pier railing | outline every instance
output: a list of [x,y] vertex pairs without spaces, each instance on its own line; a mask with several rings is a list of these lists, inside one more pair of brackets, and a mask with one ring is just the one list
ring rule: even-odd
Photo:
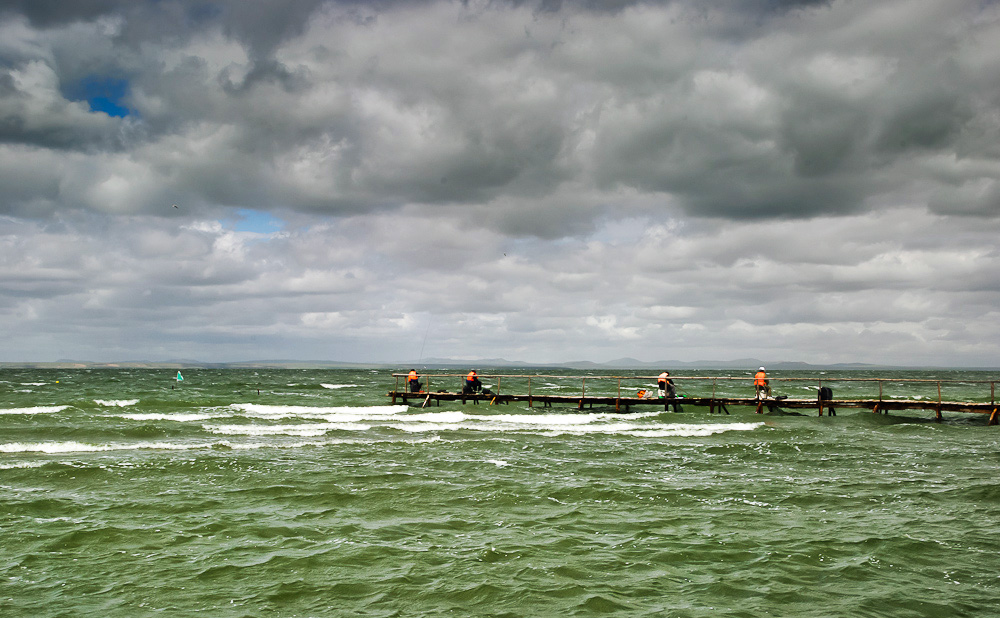
[[[853,399],[892,401],[904,400],[943,403],[946,395],[961,388],[963,400],[996,405],[996,385],[999,380],[969,380],[890,377],[853,378],[830,376],[802,377],[769,377],[768,380],[775,395],[785,395],[795,400],[810,390],[813,398],[822,386],[846,388],[847,392],[839,391],[837,395],[847,395]],[[480,380],[492,380],[492,384],[484,384],[493,394],[500,395],[514,391],[531,396],[541,389],[560,394],[577,395],[584,398],[590,395],[629,398],[638,389],[655,389],[658,375],[589,375],[507,374],[478,374]],[[731,397],[754,392],[753,376],[680,376],[670,375],[680,396],[694,395],[700,397]],[[433,373],[419,375],[424,391],[461,389],[467,373]],[[408,373],[394,373],[396,393],[406,391]],[[785,386],[789,392],[780,392],[779,384]]]

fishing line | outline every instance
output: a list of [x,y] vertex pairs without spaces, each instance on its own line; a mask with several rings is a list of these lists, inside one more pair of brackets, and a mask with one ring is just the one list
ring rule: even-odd
[[418,362],[418,366],[422,361],[424,351],[424,347],[425,347],[431,325],[430,320],[425,331],[425,335],[423,339],[423,342],[421,347]]

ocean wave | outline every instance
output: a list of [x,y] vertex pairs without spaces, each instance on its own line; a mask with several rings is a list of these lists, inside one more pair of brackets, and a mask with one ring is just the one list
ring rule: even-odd
[[[96,452],[161,450],[170,451],[193,451],[218,449],[241,450],[258,450],[271,448],[290,449],[348,444],[391,442],[399,444],[400,440],[364,440],[339,438],[314,441],[289,443],[267,442],[232,442],[225,440],[191,443],[151,442],[100,444],[89,444],[71,441],[67,442],[35,443],[14,443],[0,444],[0,453],[21,454],[30,453],[55,454],[92,453]],[[402,442],[414,444],[438,441],[438,437],[417,440],[407,440]],[[38,467],[31,463],[25,464],[3,464],[8,467]]]
[[354,423],[320,423],[318,424],[281,425],[208,425],[202,426],[205,430],[215,434],[230,435],[264,436],[273,435],[286,435],[302,437],[317,437],[325,435],[329,431],[367,431],[371,426]]
[[358,387],[361,385],[353,384],[331,384],[321,383],[322,388],[330,389],[353,388]]
[[762,422],[698,424],[614,422],[596,422],[592,419],[583,419],[575,425],[560,417],[567,415],[545,415],[536,420],[513,415],[515,422],[502,418],[509,415],[499,415],[495,417],[468,417],[461,419],[442,415],[437,418],[424,417],[411,423],[412,417],[394,417],[387,427],[409,433],[421,433],[455,431],[530,433],[539,432],[549,436],[562,435],[628,435],[636,437],[703,437],[733,431],[750,431],[766,425]]
[[128,407],[136,405],[139,401],[139,399],[122,400],[105,400],[95,399],[94,401],[97,405],[105,407]]
[[135,413],[133,414],[119,414],[114,416],[130,420],[145,421],[164,420],[180,422],[202,421],[220,417],[220,414],[190,413]]
[[751,431],[765,425],[762,421],[755,423],[743,423],[700,425],[682,425],[657,428],[646,428],[630,431],[629,434],[639,437],[703,437],[731,431]]
[[374,416],[380,417],[399,414],[407,411],[410,407],[406,405],[360,406],[334,406],[330,407],[312,406],[280,405],[255,404],[251,403],[238,403],[230,405],[232,409],[264,417],[284,417],[323,418],[340,415],[349,415],[357,417]]
[[60,412],[69,408],[69,405],[62,405],[60,406],[39,406],[19,408],[14,408],[0,409],[0,415],[22,415],[43,414]]
[[586,414],[500,414],[496,415],[478,415],[469,417],[476,420],[531,425],[583,425],[598,422],[612,417],[608,415]]
[[[164,450],[187,450],[191,445],[161,442],[161,443],[148,442],[128,444],[89,444],[72,441],[67,442],[17,443],[0,444],[0,452],[9,453],[37,453],[56,454],[63,453],[96,452],[149,449]],[[199,448],[205,448],[204,444]]]
[[9,453],[29,453],[62,454],[117,451],[152,450],[185,451],[190,450],[203,450],[221,447],[234,448],[244,448],[251,445],[234,445],[224,441],[205,443],[142,442],[136,443],[90,444],[72,441],[67,442],[35,443],[16,443],[0,444],[0,452]]
[[390,428],[409,433],[424,433],[450,431],[454,431],[468,429],[477,429],[477,427],[472,425],[461,423],[433,423],[411,424],[403,424],[396,423],[389,425]]
[[45,461],[33,461],[35,462],[30,462],[8,463],[0,464],[0,470],[7,469],[13,469],[34,468],[41,467],[49,463]]

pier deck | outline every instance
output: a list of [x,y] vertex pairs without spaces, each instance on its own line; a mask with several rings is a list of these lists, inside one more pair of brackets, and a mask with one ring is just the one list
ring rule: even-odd
[[[754,397],[735,397],[714,394],[718,382],[738,380],[750,384],[750,378],[670,376],[677,385],[689,380],[700,381],[705,389],[705,381],[711,381],[712,392],[711,396],[679,396],[674,398],[638,397],[622,394],[622,381],[634,383],[656,381],[656,376],[597,376],[481,375],[480,378],[497,380],[495,387],[488,392],[468,394],[443,390],[411,392],[404,389],[406,374],[394,374],[397,386],[387,394],[393,402],[424,407],[445,401],[489,405],[506,405],[512,403],[525,403],[530,407],[572,406],[580,410],[595,407],[612,407],[617,411],[631,412],[633,407],[662,407],[665,412],[676,406],[706,408],[709,413],[729,414],[729,406],[751,407],[759,414],[778,411],[782,409],[815,410],[818,415],[834,415],[837,408],[865,409],[878,414],[907,410],[934,412],[936,420],[942,420],[942,412],[989,414],[989,425],[1000,425],[1000,416],[995,398],[995,381],[972,382],[958,381],[962,386],[977,385],[989,386],[989,401],[965,401],[948,401],[941,398],[942,384],[946,389],[952,382],[947,380],[889,379],[866,378],[862,379],[770,378],[772,383],[812,381],[818,385],[851,382],[877,383],[880,396],[821,400],[817,398],[806,399],[781,396],[759,400]],[[883,383],[895,385],[919,382],[921,387],[936,386],[937,399],[907,399],[882,396]],[[532,380],[574,380],[582,382],[579,394],[540,394],[532,391]],[[421,380],[433,384],[465,377],[459,374],[432,374],[421,376]],[[592,385],[597,380],[607,391],[608,381],[618,381],[614,394],[601,393],[601,388],[591,388],[591,394],[586,393],[588,380]],[[500,387],[504,378],[519,384],[521,392],[501,392]],[[626,394],[636,389],[626,385]]]

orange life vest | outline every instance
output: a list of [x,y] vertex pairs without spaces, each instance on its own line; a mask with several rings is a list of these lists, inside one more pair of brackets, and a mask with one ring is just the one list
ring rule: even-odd
[[467,382],[473,382],[477,377],[477,375],[475,371],[470,371],[466,379]]
[[418,380],[418,375],[416,371],[412,369],[409,373],[408,379],[411,381]]
[[762,371],[758,371],[754,377],[754,386],[766,386],[766,373]]

